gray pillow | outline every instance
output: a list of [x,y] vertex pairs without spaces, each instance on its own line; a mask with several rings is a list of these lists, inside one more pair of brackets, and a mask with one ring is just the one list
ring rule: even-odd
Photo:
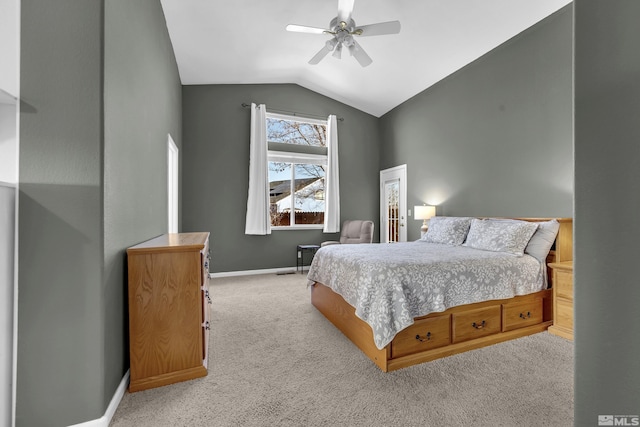
[[479,249],[497,252],[504,252],[518,256],[522,256],[527,245],[538,227],[538,223],[514,220],[506,221],[502,220],[482,219],[484,220],[474,218],[471,223],[466,241],[463,246]]
[[452,245],[459,246],[464,242],[471,223],[472,218],[468,217],[453,217],[437,216],[431,218],[429,222],[429,226],[426,234],[420,239],[426,242]]
[[560,224],[557,220],[553,219],[552,220],[538,223],[538,227],[529,242],[524,252],[529,255],[533,256],[541,262],[546,262],[546,259],[558,233]]

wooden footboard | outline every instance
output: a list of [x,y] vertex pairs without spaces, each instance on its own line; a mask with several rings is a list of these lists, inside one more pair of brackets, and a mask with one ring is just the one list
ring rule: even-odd
[[383,371],[387,372],[478,348],[544,331],[552,324],[552,294],[550,289],[531,294],[508,299],[483,302],[456,307],[443,312],[416,318],[414,324],[397,334],[393,341],[381,350],[376,347],[373,340],[373,333],[369,325],[355,315],[355,309],[339,295],[323,284],[315,283],[311,291],[311,303]]

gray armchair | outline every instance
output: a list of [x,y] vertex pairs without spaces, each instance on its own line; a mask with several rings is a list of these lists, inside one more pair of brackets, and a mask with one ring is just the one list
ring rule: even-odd
[[373,221],[367,220],[345,220],[342,225],[341,232],[340,241],[326,241],[321,244],[322,247],[333,244],[348,244],[371,243],[373,242],[374,225]]

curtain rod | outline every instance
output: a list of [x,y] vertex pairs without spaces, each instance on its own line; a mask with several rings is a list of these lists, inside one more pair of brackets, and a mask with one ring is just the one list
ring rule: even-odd
[[[291,111],[268,108],[268,111],[285,114],[293,116],[297,116],[304,117],[320,119],[326,119],[326,117],[323,117],[318,115],[302,113],[292,112]],[[243,102],[241,105],[244,108],[248,108],[252,106],[250,105],[252,104]],[[336,117],[338,121],[344,121],[344,118],[340,117]]]

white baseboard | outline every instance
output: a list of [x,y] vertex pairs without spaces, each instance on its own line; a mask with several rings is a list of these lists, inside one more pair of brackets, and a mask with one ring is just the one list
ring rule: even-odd
[[101,418],[73,425],[68,427],[108,427],[112,418],[116,411],[119,404],[123,397],[129,382],[130,372],[131,371],[127,370],[112,398],[104,414]]
[[[218,278],[238,276],[254,275],[265,274],[287,274],[299,272],[295,267],[282,267],[284,268],[260,269],[254,270],[236,271],[224,272],[210,273],[209,278]],[[305,266],[302,271],[307,271],[309,268],[309,266]]]

